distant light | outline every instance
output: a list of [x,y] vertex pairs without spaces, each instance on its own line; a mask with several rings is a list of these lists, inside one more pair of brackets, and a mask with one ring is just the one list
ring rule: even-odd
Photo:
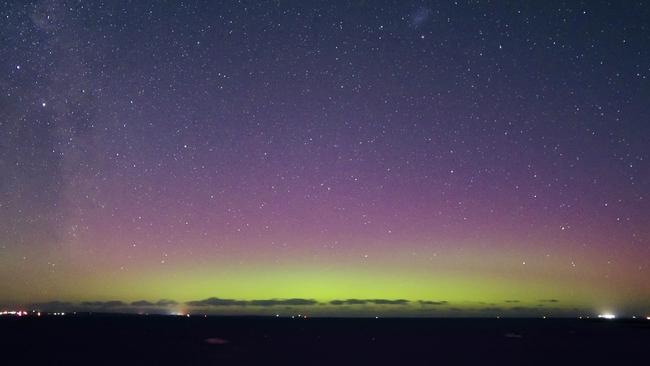
[[648,316],[647,315],[646,320],[650,320],[650,316]]
[[616,317],[615,315],[610,313],[605,313],[607,314],[602,314],[598,315],[598,318],[605,319],[615,319]]

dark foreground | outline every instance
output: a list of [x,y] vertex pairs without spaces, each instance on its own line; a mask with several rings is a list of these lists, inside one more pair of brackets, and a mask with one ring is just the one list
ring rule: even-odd
[[279,365],[288,364],[313,365],[368,365],[385,364],[404,365],[491,364],[505,365],[608,364],[650,364],[650,321],[615,321],[552,319],[311,319],[257,318],[122,316],[33,317],[31,318],[0,318],[0,365],[38,364],[43,365]]

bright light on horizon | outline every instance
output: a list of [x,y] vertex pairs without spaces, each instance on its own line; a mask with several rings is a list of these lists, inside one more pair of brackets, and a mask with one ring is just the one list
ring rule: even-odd
[[606,314],[600,314],[599,313],[598,318],[605,319],[615,319],[617,315],[609,313],[604,313]]

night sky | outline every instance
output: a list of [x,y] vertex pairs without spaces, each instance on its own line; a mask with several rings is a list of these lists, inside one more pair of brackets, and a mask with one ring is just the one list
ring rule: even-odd
[[3,1],[0,9],[0,304],[42,308],[242,314],[387,315],[587,315],[608,312],[633,315],[650,313],[650,4],[642,1],[433,2],[423,1],[159,1],[45,1]]

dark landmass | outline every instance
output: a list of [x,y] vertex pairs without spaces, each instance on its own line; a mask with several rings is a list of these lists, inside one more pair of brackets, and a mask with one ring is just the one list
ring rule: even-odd
[[365,319],[315,318],[303,319],[252,317],[196,317],[99,315],[95,314],[59,317],[0,318],[0,340],[3,350],[0,364],[11,365],[281,365],[291,364],[312,365],[445,365],[449,364],[496,365],[540,365],[649,364],[650,322],[646,320],[510,319]]

